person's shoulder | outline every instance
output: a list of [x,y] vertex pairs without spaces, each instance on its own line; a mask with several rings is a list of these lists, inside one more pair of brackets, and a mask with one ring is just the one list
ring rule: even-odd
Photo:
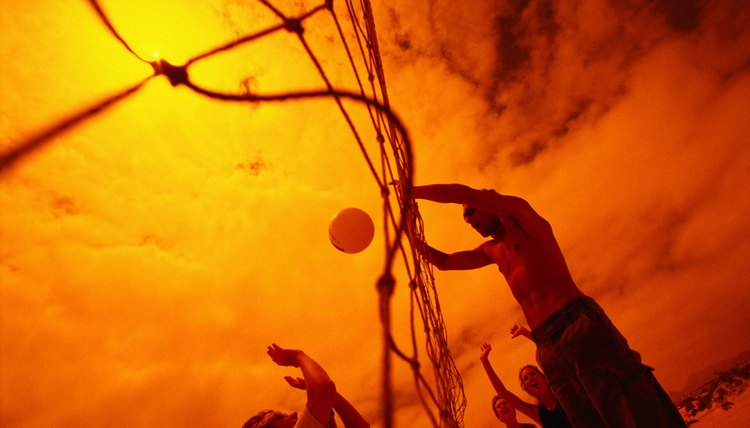
[[502,195],[493,189],[475,189],[475,190],[477,194],[482,196],[491,198],[498,197],[502,197],[505,195]]
[[493,238],[485,241],[480,244],[476,247],[475,251],[477,251],[487,254],[485,255],[490,255],[498,250],[495,249],[503,246],[503,242],[501,239],[497,239]]

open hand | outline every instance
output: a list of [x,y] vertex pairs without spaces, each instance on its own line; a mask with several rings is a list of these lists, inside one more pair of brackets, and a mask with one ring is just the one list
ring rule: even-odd
[[524,326],[517,324],[516,324],[511,328],[510,332],[512,336],[512,338],[516,338],[520,335],[522,335],[528,338],[531,338],[531,334],[529,330]]
[[267,347],[267,353],[276,364],[282,366],[288,366],[299,367],[299,362],[300,358],[303,353],[301,350],[283,349],[275,343]]
[[488,359],[489,353],[490,353],[492,349],[490,344],[486,343],[484,343],[481,347],[481,351],[480,360],[485,361]]
[[291,386],[298,389],[302,390],[306,390],[306,384],[304,379],[302,378],[289,376],[285,376],[284,378],[289,384]]

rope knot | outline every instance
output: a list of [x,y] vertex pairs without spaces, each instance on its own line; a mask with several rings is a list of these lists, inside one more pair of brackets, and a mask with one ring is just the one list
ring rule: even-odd
[[393,276],[389,272],[385,272],[379,279],[377,285],[378,290],[385,293],[389,296],[393,293],[394,288],[395,284],[395,280]]
[[185,66],[175,66],[160,58],[158,61],[151,62],[150,64],[154,70],[154,75],[165,75],[172,86],[176,86],[179,84],[188,84],[188,74]]
[[287,18],[284,23],[284,25],[287,31],[297,33],[298,35],[302,35],[304,31],[302,23],[299,19],[295,18]]

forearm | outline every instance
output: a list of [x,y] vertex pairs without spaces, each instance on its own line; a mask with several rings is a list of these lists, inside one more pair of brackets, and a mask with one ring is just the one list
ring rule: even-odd
[[448,203],[463,204],[484,211],[497,214],[502,217],[512,216],[525,223],[531,224],[543,220],[524,199],[514,196],[502,195],[490,189],[479,190],[460,184],[432,184],[434,185],[415,186],[413,194],[414,199],[423,199],[441,203]]
[[460,184],[435,184],[431,185],[414,186],[413,191],[413,197],[416,199],[424,199],[440,203],[467,203],[469,196],[473,189],[467,186]]
[[503,398],[508,398],[506,396],[509,392],[503,383],[497,375],[493,368],[488,360],[481,360],[482,365],[485,371],[487,376],[495,391],[499,396]]
[[417,245],[416,248],[417,250],[424,259],[434,266],[439,269],[443,269],[445,263],[449,256],[445,253],[434,248],[430,246],[424,242],[422,242],[421,245]]
[[337,393],[333,406],[334,409],[341,419],[345,428],[369,428],[370,424],[365,420],[352,404],[347,401],[341,394]]
[[332,381],[322,366],[303,352],[302,351],[297,359],[298,365],[302,373],[308,389],[314,387],[318,384],[324,384]]
[[479,249],[455,252],[450,254],[445,253],[434,248],[424,243],[424,248],[419,248],[420,254],[432,265],[436,268],[443,271],[448,270],[471,270],[480,268],[491,264],[492,260],[488,257]]
[[336,392],[335,384],[322,367],[315,361],[302,352],[298,359],[299,367],[302,372],[306,386],[307,400],[307,408],[319,421],[325,422],[332,407],[335,400]]

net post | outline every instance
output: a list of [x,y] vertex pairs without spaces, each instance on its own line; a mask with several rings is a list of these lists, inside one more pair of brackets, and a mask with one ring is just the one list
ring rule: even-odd
[[395,280],[390,272],[386,272],[378,279],[377,288],[379,296],[380,314],[383,331],[383,361],[382,384],[382,400],[383,422],[384,428],[391,428],[392,424],[393,404],[391,370],[391,333],[390,302],[395,286]]

